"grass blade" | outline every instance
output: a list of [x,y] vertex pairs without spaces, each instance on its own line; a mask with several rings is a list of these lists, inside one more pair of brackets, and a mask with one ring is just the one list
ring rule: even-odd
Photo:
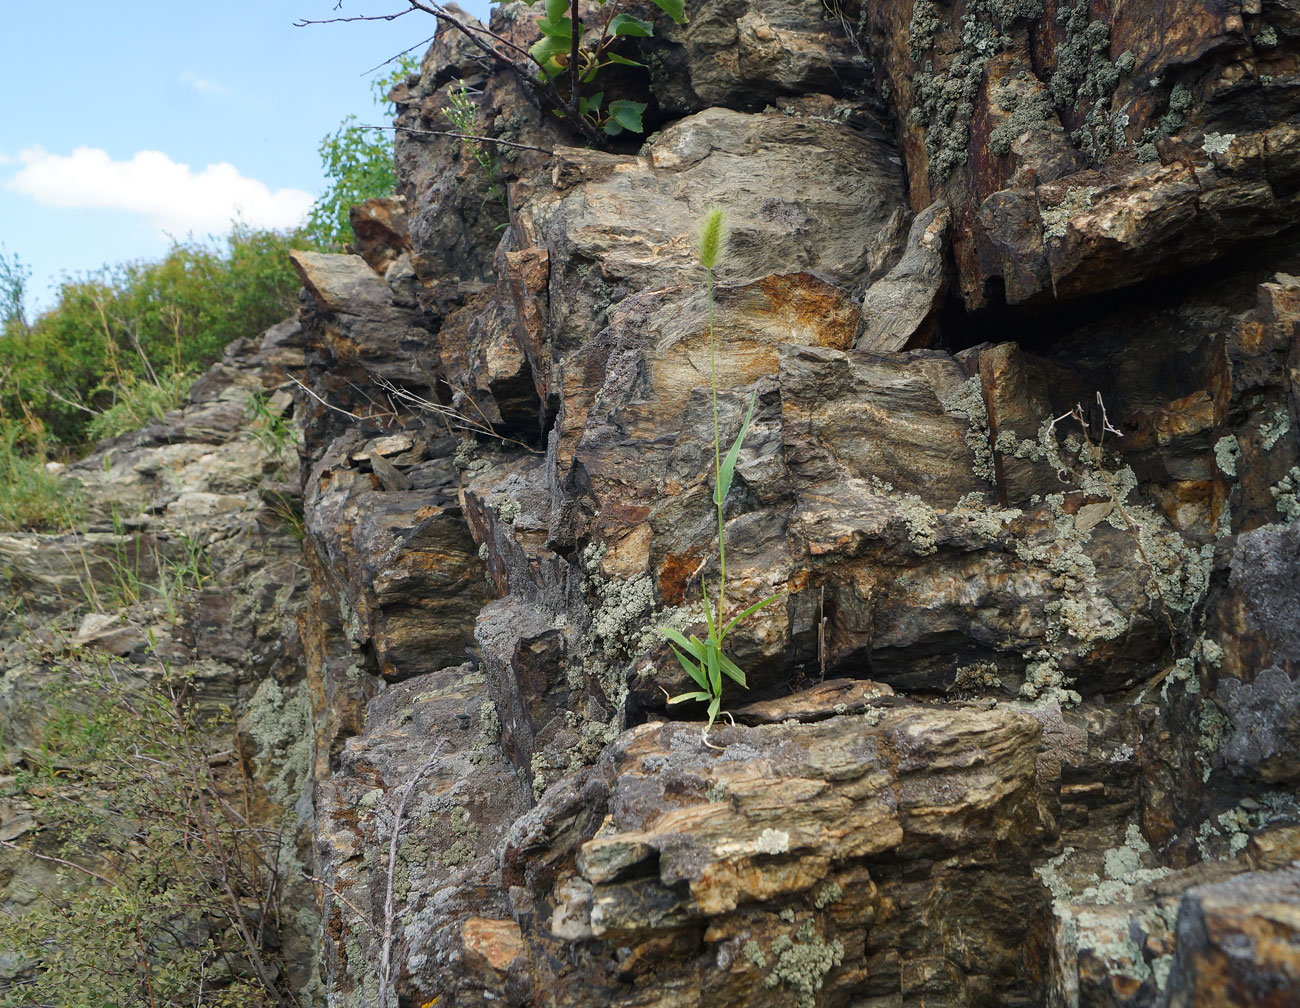
[[733,480],[734,470],[738,460],[738,455],[750,424],[756,401],[757,389],[752,396],[738,435],[720,465],[714,496],[715,504],[720,506],[724,503]]
[[722,672],[731,679],[742,687],[747,689],[747,683],[745,673],[730,659],[724,654],[720,654],[720,663]]
[[670,647],[679,662],[694,682],[702,688],[707,690],[708,684],[701,667],[696,663],[689,660],[675,647]]
[[707,586],[702,577],[701,582],[701,588],[704,602],[704,606],[709,637],[712,638],[716,636],[716,628],[709,600]]
[[779,599],[787,593],[783,590],[770,596],[751,606],[740,613],[730,621],[723,634],[724,638],[742,620],[766,607]]
[[706,669],[708,677],[708,683],[707,687],[714,696],[721,696],[721,669],[719,660],[720,654],[715,641],[711,639],[706,642]]

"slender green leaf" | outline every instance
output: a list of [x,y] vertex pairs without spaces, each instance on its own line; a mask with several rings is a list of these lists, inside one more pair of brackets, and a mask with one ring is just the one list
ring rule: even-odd
[[614,17],[610,23],[609,28],[610,33],[615,36],[644,37],[653,37],[653,22],[642,20],[625,13],[621,13]]
[[787,592],[783,591],[774,594],[749,607],[733,618],[726,628],[723,635],[724,638],[742,620],[766,607],[784,596]]
[[714,694],[721,694],[721,673],[719,659],[719,652],[714,641],[710,639],[706,644],[706,658],[705,663],[708,679],[707,688]]
[[711,638],[716,637],[717,628],[714,619],[708,593],[707,584],[701,579],[701,588],[708,631],[708,636]]
[[702,654],[699,643],[693,637],[689,640],[683,636],[680,632],[673,628],[668,626],[663,626],[658,629],[663,635],[689,653],[696,654],[699,658]]
[[622,65],[641,68],[644,68],[648,65],[613,53],[610,53],[605,56],[607,62]]
[[686,24],[685,7],[685,0],[653,0],[656,6],[670,16],[673,20],[679,24]]
[[691,661],[687,658],[675,647],[670,646],[672,651],[683,668],[694,681],[703,689],[708,689],[708,684],[699,665]]
[[710,695],[706,692],[693,692],[681,694],[668,698],[666,703],[672,705],[680,702],[693,701],[708,701],[712,699]]
[[708,710],[708,722],[705,731],[705,733],[712,729],[720,710],[720,695],[716,695],[711,698]]
[[747,683],[745,673],[730,659],[724,654],[720,654],[720,661],[722,672],[743,688],[747,688]]
[[749,427],[756,400],[757,390],[755,390],[737,436],[734,442],[721,463],[715,488],[714,502],[718,505],[722,505],[725,501],[731,485],[741,446]]

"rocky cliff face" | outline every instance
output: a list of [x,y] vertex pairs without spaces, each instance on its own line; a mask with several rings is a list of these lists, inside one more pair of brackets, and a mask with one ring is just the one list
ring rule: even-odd
[[[310,344],[306,500],[314,588],[309,661],[317,712],[317,795],[331,1004],[370,1005],[382,996],[385,933],[401,1005],[1131,1005],[1293,1004],[1300,981],[1293,858],[1300,856],[1298,717],[1300,374],[1295,67],[1299,21],[1291,5],[702,1],[646,48],[655,132],[638,151],[576,149],[505,72],[491,72],[449,27],[397,95],[402,201],[360,209],[369,239],[358,257],[299,256]],[[716,581],[706,301],[693,233],[715,204],[731,223],[715,308],[724,440],[756,401],[725,515],[731,604],[786,593],[732,638],[752,689],[725,697],[736,720],[708,736],[662,701],[685,681],[655,628],[701,626],[700,581]],[[460,141],[413,131],[445,129],[449,92],[465,84],[478,96],[481,130],[546,150],[506,150],[507,217]],[[496,12],[497,32],[527,33],[526,9]]]
[[[313,724],[314,852],[324,986],[330,1006],[1026,1006],[1126,1008],[1294,1004],[1300,987],[1300,803],[1300,395],[1297,76],[1300,16],[1293,3],[769,0],[699,0],[679,27],[638,1],[628,6],[657,25],[625,87],[651,93],[646,144],[602,152],[579,148],[518,83],[444,26],[415,76],[397,90],[400,197],[357,208],[358,255],[298,254],[306,348],[299,390],[307,583],[298,627]],[[731,637],[751,689],[726,692],[731,717],[703,738],[703,711],[663,703],[686,682],[657,627],[701,628],[700,583],[717,584],[708,309],[694,233],[709,207],[723,206],[731,229],[714,305],[723,439],[755,403],[725,511],[730,605],[784,593]],[[479,132],[527,145],[500,150],[507,210],[461,141],[443,136],[451,93],[466,86],[478,104]],[[494,12],[493,30],[529,42],[534,13],[512,4]]]

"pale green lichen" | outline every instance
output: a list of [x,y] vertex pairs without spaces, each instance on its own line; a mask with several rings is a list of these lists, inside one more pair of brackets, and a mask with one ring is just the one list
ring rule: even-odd
[[967,417],[965,439],[973,454],[973,470],[976,475],[990,483],[996,483],[996,472],[990,440],[990,426],[980,378],[976,375],[967,380],[949,397],[941,401],[946,412],[963,414]]
[[937,549],[937,512],[915,495],[904,495],[897,500],[898,512],[906,526],[908,538],[918,556],[925,556],[935,553]]
[[1256,35],[1254,40],[1256,45],[1262,48],[1273,48],[1279,45],[1279,40],[1276,28],[1270,25],[1266,27]]
[[743,954],[747,960],[760,969],[765,969],[767,965],[767,959],[761,948],[757,942],[751,939],[744,945],[742,950]]
[[1120,78],[1133,70],[1137,60],[1131,52],[1125,52],[1113,61],[1109,58],[1110,26],[1105,20],[1092,20],[1090,0],[1078,0],[1074,4],[1060,6],[1056,20],[1064,28],[1065,39],[1054,49],[1055,67],[1048,81],[1048,88],[1058,108],[1076,110],[1086,109],[1081,124],[1070,133],[1072,142],[1099,163],[1116,149],[1116,130],[1111,120],[1113,94]]
[[507,496],[502,496],[492,500],[500,520],[512,525],[520,515],[522,508],[520,501],[516,498]]
[[1054,206],[1040,208],[1044,237],[1049,238],[1061,238],[1067,234],[1071,221],[1091,207],[1095,196],[1100,190],[1095,187],[1077,187],[1068,191],[1062,201]]
[[1082,877],[1090,883],[1077,893],[1066,879],[1066,867],[1076,856],[1076,849],[1068,846],[1057,856],[1034,870],[1053,897],[1054,911],[1060,917],[1081,916],[1070,909],[1071,904],[1089,904],[1101,906],[1132,902],[1137,888],[1170,875],[1170,869],[1162,867],[1145,868],[1144,862],[1152,857],[1151,849],[1136,824],[1129,824],[1123,843],[1104,852],[1102,856],[1103,876],[1093,873]]
[[1213,819],[1208,818],[1201,823],[1195,835],[1195,840],[1202,859],[1208,861],[1228,859],[1236,856],[1248,845],[1251,831],[1260,825],[1246,809],[1238,807],[1219,814]]
[[1215,756],[1232,730],[1232,723],[1219,709],[1217,705],[1209,698],[1202,698],[1200,702],[1199,729],[1197,758],[1202,768],[1202,781],[1208,782],[1212,774]]
[[1035,89],[1027,94],[1003,86],[999,93],[998,102],[999,108],[1008,113],[989,134],[989,151],[998,156],[1010,154],[1014,141],[1026,133],[1038,128],[1049,122],[1054,114],[1053,106],[1044,93]]
[[486,699],[480,704],[479,717],[479,731],[471,746],[471,761],[476,765],[481,765],[493,759],[493,749],[500,743],[501,729],[501,721],[495,705],[490,699]]
[[827,882],[817,894],[814,900],[814,906],[818,909],[824,909],[838,901],[843,897],[843,890],[837,883],[831,882]]
[[[572,652],[573,658],[566,669],[567,686],[576,694],[583,695],[592,683],[598,686],[608,705],[601,711],[593,700],[570,712],[569,726],[573,731],[564,747],[550,746],[533,754],[530,767],[535,795],[539,797],[550,782],[593,762],[605,746],[623,730],[629,673],[636,660],[662,639],[656,628],[666,623],[685,629],[694,624],[688,609],[656,611],[653,579],[647,574],[639,574],[627,579],[607,577],[600,568],[609,547],[603,543],[593,543],[583,551],[580,562],[592,594],[588,625]],[[557,629],[567,629],[567,623],[552,620]]]
[[777,958],[771,973],[764,980],[764,986],[770,988],[782,985],[796,994],[796,1008],[815,1008],[817,993],[822,989],[827,975],[843,962],[844,946],[838,939],[827,942],[808,922],[796,931],[794,936],[780,935],[772,942],[771,951]]
[[1236,134],[1223,134],[1212,132],[1205,134],[1201,148],[1211,155],[1221,155],[1227,153],[1236,137]]
[[1055,701],[1064,706],[1076,705],[1082,701],[1080,693],[1068,688],[1073,682],[1059,670],[1055,656],[1046,650],[1042,649],[1025,657],[1025,677],[1019,693],[1029,699]]
[[267,774],[267,788],[273,799],[286,809],[292,809],[310,786],[314,747],[314,737],[310,700],[305,683],[301,683],[290,693],[272,679],[268,678],[261,683],[250,701],[244,721],[248,734],[258,745],[257,763]]
[[1279,408],[1268,421],[1261,423],[1259,430],[1263,450],[1271,450],[1281,438],[1285,436],[1291,429],[1291,420],[1289,411]]
[[932,178],[943,180],[968,160],[971,123],[974,117],[975,103],[989,60],[1011,46],[1010,26],[1013,21],[1040,16],[1042,8],[1041,0],[968,0],[958,30],[960,45],[946,65],[937,70],[932,59],[924,58],[934,50],[938,35],[945,27],[932,0],[916,0],[910,25],[909,52],[921,70],[913,76],[916,98],[910,117],[922,129]]
[[1235,435],[1226,435],[1217,441],[1214,446],[1214,453],[1217,467],[1224,476],[1237,477],[1237,463],[1241,456],[1241,451],[1239,443]]
[[1187,115],[1194,104],[1194,96],[1190,88],[1184,84],[1178,84],[1173,87],[1170,94],[1168,110],[1163,114],[1157,124],[1147,127],[1135,149],[1140,161],[1153,161],[1159,156],[1155,141],[1171,136],[1185,124]]
[[458,839],[440,855],[438,859],[445,867],[452,867],[473,861],[475,856],[473,846],[466,840]]
[[453,456],[453,466],[459,470],[467,470],[474,461],[478,446],[476,441],[471,438],[459,442]]
[[788,831],[765,828],[759,836],[755,844],[755,850],[759,853],[774,855],[787,852],[790,848],[790,836]]
[[972,664],[960,666],[955,670],[953,683],[951,689],[962,690],[1001,689],[1003,686],[998,667],[989,662],[980,662]]
[[1277,510],[1287,524],[1297,521],[1300,517],[1300,466],[1295,466],[1279,482],[1270,488]]
[[908,48],[913,61],[919,62],[926,51],[932,47],[936,36],[941,26],[933,0],[915,0],[909,25]]

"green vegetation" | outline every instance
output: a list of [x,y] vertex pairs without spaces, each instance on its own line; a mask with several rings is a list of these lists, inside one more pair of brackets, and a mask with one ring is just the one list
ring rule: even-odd
[[[545,0],[545,16],[536,22],[543,36],[528,51],[549,80],[568,74],[572,95],[579,96],[581,86],[594,82],[601,70],[612,65],[642,67],[646,65],[613,52],[613,47],[621,37],[646,38],[653,36],[653,23],[619,11],[620,0],[597,0],[601,13],[599,30],[576,18],[577,6],[572,0]],[[642,116],[647,104],[624,99],[614,100],[605,105],[603,91],[578,97],[577,113],[592,127],[612,136],[627,132],[643,133]],[[684,0],[651,0],[655,5],[680,25],[686,22]],[[530,7],[538,0],[524,0]]]
[[74,489],[46,468],[44,440],[36,439],[33,451],[24,452],[22,444],[26,439],[22,424],[0,420],[0,533],[26,528],[37,529],[70,527],[80,518],[80,501]]
[[58,871],[60,883],[19,916],[0,915],[0,948],[29,967],[27,977],[0,990],[0,1008],[54,1005],[71,1008],[137,1005],[269,1008],[296,1003],[274,954],[279,887],[275,869],[280,833],[249,821],[241,761],[210,759],[213,744],[229,747],[232,726],[226,713],[205,720],[194,708],[187,679],[168,670],[152,686],[131,678],[134,670],[103,661],[77,665],[45,695],[52,709],[37,745],[25,751],[6,788],[34,808],[36,820],[50,824],[31,848],[5,841],[4,847],[23,849]]
[[[476,106],[466,85],[461,81],[459,87],[450,91],[448,95],[451,106],[446,112],[447,117],[458,132],[465,135],[464,144],[466,149],[480,167],[488,183],[488,194],[483,203],[494,198],[508,217],[509,209],[500,164],[494,149],[471,137],[478,134]],[[497,229],[502,229],[508,225],[503,222]]]
[[62,282],[54,306],[33,321],[27,320],[21,270],[14,258],[0,275],[5,316],[0,323],[0,424],[21,425],[15,443],[31,452],[38,448],[42,437],[72,449],[93,437],[121,430],[178,402],[186,387],[179,376],[207,366],[229,342],[278,322],[295,308],[298,281],[288,261],[288,249],[306,244],[297,236],[236,225],[221,244],[177,240],[160,261],[126,263]]
[[726,606],[725,524],[724,507],[741,447],[749,426],[754,406],[752,397],[735,440],[724,458],[721,453],[717,390],[716,342],[714,332],[713,270],[716,266],[724,243],[722,211],[715,209],[707,216],[699,247],[700,259],[706,270],[715,459],[713,500],[715,504],[718,529],[719,584],[716,609],[711,607],[707,585],[702,581],[701,586],[708,632],[703,641],[695,635],[686,636],[670,626],[661,626],[660,632],[671,641],[673,654],[699,689],[668,698],[669,705],[689,700],[708,703],[708,720],[705,730],[705,737],[719,715],[724,676],[747,688],[745,673],[723,651],[726,638],[739,623],[777,600],[783,593],[774,594],[747,608],[728,620]]
[[[393,195],[397,185],[394,161],[394,146],[391,136],[375,128],[357,124],[355,116],[349,115],[332,134],[323,138],[318,149],[325,174],[330,181],[326,190],[312,206],[305,229],[307,236],[316,247],[326,251],[340,251],[355,240],[349,218],[350,207],[371,198]],[[404,54],[391,71],[375,78],[371,84],[373,94],[390,120],[395,113],[395,107],[388,100],[388,93],[419,67],[417,61]]]

